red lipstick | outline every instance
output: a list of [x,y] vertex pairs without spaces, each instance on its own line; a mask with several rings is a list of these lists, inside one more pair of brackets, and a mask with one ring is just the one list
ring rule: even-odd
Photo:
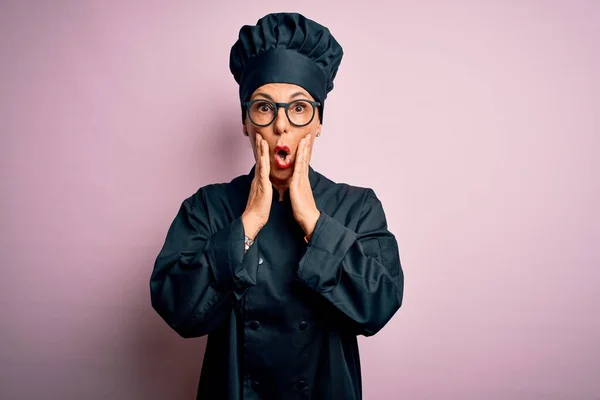
[[288,146],[283,145],[279,145],[274,148],[275,163],[279,169],[286,169],[292,166],[292,161],[291,152]]

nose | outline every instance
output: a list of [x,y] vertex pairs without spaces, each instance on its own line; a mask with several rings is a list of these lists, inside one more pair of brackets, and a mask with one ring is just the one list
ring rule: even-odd
[[275,119],[273,123],[273,126],[275,133],[280,135],[288,132],[289,128],[289,121],[285,111],[285,107],[281,106],[278,106],[278,111],[276,115]]

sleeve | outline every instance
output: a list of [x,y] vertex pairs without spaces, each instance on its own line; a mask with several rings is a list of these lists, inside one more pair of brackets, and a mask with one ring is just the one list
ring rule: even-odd
[[373,191],[369,189],[360,211],[360,217],[355,231],[348,228],[337,220],[322,212],[298,268],[298,280],[325,300],[342,314],[356,333],[366,336],[374,335],[389,321],[402,304],[404,279],[397,242],[393,234],[388,231],[386,219],[381,203]]
[[193,196],[183,202],[167,233],[163,247],[156,259],[150,281],[151,301],[153,307],[171,328],[184,337],[198,337],[209,333],[215,329],[227,318],[236,300],[242,297],[247,288],[255,284],[255,280],[251,276],[252,265],[258,264],[258,254],[255,246],[251,246],[248,252],[244,253],[244,229],[240,217],[213,233],[210,228],[209,218],[201,196]]

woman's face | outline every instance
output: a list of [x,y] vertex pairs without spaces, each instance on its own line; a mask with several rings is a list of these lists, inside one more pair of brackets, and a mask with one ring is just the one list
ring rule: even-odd
[[[310,133],[311,137],[309,145],[309,157],[312,152],[313,143],[316,135],[320,133],[321,127],[318,107],[315,111],[315,116],[308,125],[300,127],[293,125],[287,117],[284,108],[279,108],[275,119],[270,125],[263,127],[255,125],[250,119],[247,111],[243,127],[244,134],[248,135],[252,146],[255,160],[257,156],[255,145],[255,139],[257,132],[269,144],[270,170],[270,178],[275,183],[286,183],[292,176],[296,158],[296,153],[300,140]],[[260,99],[266,100],[276,103],[292,103],[296,100],[315,100],[305,89],[297,85],[284,83],[271,83],[259,87],[251,96],[250,101]],[[286,147],[290,150],[287,156],[276,151]],[[291,116],[294,111],[290,108],[289,112]]]

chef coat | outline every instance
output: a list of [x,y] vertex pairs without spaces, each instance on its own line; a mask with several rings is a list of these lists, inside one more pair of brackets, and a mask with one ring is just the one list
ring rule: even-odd
[[334,182],[309,167],[309,180],[320,216],[308,244],[304,239],[305,234],[295,220],[288,190],[281,202],[275,188],[268,223],[260,230],[248,252],[244,251],[244,228],[240,218],[246,206],[255,169],[226,183],[211,184],[203,187],[183,201],[169,229],[163,246],[156,259],[150,282],[152,306],[173,330],[186,339],[208,335],[208,339],[197,394],[198,399],[236,400],[241,399],[362,399],[361,372],[357,335],[373,336],[391,319],[402,303],[404,279],[396,238],[388,229],[383,207],[373,190]]

